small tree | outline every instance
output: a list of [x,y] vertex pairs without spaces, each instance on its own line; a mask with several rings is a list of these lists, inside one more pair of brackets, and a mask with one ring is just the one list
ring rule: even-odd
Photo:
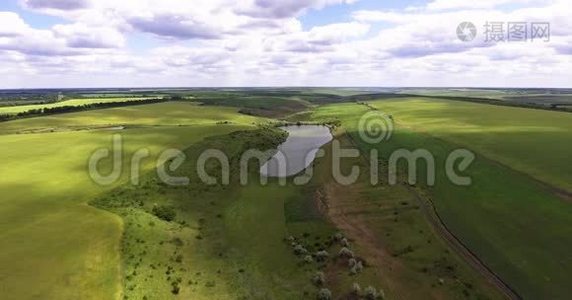
[[322,286],[325,282],[325,276],[323,272],[319,271],[313,276],[312,281],[316,286]]
[[294,253],[297,255],[307,254],[308,252],[302,245],[298,244],[296,245],[295,245],[294,249]]
[[176,212],[172,207],[164,205],[155,205],[152,211],[154,215],[161,219],[169,222],[174,220],[176,216]]
[[329,253],[327,251],[324,250],[316,252],[315,257],[316,255],[316,260],[320,262],[327,260],[329,256]]
[[359,261],[353,265],[350,269],[350,273],[353,275],[355,275],[363,271],[363,265],[361,261]]
[[356,296],[359,296],[361,292],[361,288],[359,284],[358,283],[354,283],[352,286],[352,294]]
[[352,258],[354,257],[354,253],[349,249],[346,247],[342,247],[339,252],[338,255],[341,257],[345,257]]
[[322,288],[318,293],[317,298],[319,300],[328,300],[332,299],[332,294],[330,290],[326,288]]
[[357,262],[355,258],[350,258],[348,261],[348,266],[351,268],[355,266]]
[[384,295],[382,290],[381,290],[378,292],[374,287],[370,286],[368,286],[364,291],[364,297],[369,300],[382,299],[383,299]]

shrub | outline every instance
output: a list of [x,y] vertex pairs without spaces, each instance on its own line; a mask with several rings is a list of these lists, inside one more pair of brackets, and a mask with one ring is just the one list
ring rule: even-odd
[[313,261],[313,259],[311,255],[307,255],[304,257],[304,261],[307,263],[312,263]]
[[364,291],[364,297],[369,300],[382,299],[383,299],[384,295],[383,291],[381,290],[378,292],[374,287],[370,286],[368,286]]
[[332,294],[330,290],[326,288],[323,288],[319,290],[317,297],[318,300],[328,300],[332,299]]
[[350,258],[348,261],[348,266],[351,268],[355,266],[357,262],[355,258]]
[[358,261],[352,268],[351,266],[350,273],[353,275],[355,275],[359,273],[363,270],[363,265],[361,261]]
[[349,247],[349,243],[347,239],[345,237],[341,239],[340,244],[345,247]]
[[320,261],[325,261],[329,257],[329,253],[327,251],[323,250],[321,251],[316,252],[315,257],[316,255],[316,260],[322,262]]
[[171,292],[176,295],[179,294],[180,290],[180,287],[176,284],[175,283],[172,287],[172,288]]
[[164,205],[157,205],[155,206],[154,206],[152,211],[154,215],[161,219],[169,222],[174,220],[176,216],[176,212],[172,207]]
[[341,233],[337,233],[334,235],[334,239],[338,241],[342,240],[344,237]]
[[319,271],[313,276],[312,281],[316,286],[322,286],[325,282],[325,276],[323,272]]
[[352,258],[354,257],[354,253],[349,249],[346,247],[342,247],[339,252],[338,255],[341,257],[345,257]]
[[307,254],[308,252],[302,245],[298,244],[294,247],[294,252],[296,255]]
[[358,296],[359,296],[361,292],[361,288],[359,284],[358,283],[354,283],[352,286],[352,294]]

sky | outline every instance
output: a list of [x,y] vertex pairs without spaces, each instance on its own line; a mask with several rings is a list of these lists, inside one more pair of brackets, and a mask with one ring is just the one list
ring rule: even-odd
[[[468,87],[551,87],[572,88],[572,0],[478,0],[405,0],[60,0],[1,0],[0,5],[0,88],[162,87],[287,86]],[[473,35],[470,26],[459,26],[468,21],[477,32]]]

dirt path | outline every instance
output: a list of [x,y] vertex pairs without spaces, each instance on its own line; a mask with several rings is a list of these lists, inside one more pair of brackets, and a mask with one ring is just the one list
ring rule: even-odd
[[449,230],[438,214],[433,204],[430,200],[426,200],[420,197],[412,188],[408,187],[408,189],[417,200],[421,207],[426,218],[431,224],[436,233],[460,256],[470,265],[483,276],[509,299],[522,299],[514,290],[495,273],[489,268],[467,247]]
[[[353,205],[347,205],[354,199],[356,192],[355,187],[343,187],[334,183],[328,183],[324,188],[325,198],[327,202],[326,213],[329,218],[337,228],[344,232],[347,237],[366,251],[365,256],[367,259],[367,264],[373,266],[378,270],[382,270],[381,278],[388,293],[395,296],[398,290],[403,290],[402,288],[397,288],[400,283],[388,276],[384,276],[383,270],[389,269],[398,271],[404,267],[393,257],[392,257],[364,221],[360,219],[359,215],[355,214],[355,209]],[[397,295],[399,299],[405,298]]]
[[[497,288],[507,299],[522,299],[519,295],[505,282],[495,273],[489,268],[449,230],[438,214],[432,202],[428,199],[424,199],[412,188],[407,186],[407,188],[412,195],[419,203],[424,215],[431,225],[435,233],[445,241],[451,249],[480,274],[491,284]],[[372,258],[374,263],[391,263],[393,268],[400,268],[399,263],[384,250],[383,245],[375,244],[377,239],[370,229],[357,218],[355,216],[347,217],[347,212],[342,209],[336,209],[334,205],[334,208],[330,208],[328,214],[336,226],[348,233],[367,249],[371,252]],[[331,198],[335,204],[335,199],[353,189],[345,187],[337,191],[335,187],[329,186]],[[345,138],[358,149],[356,143],[349,135],[344,133],[343,136]],[[388,280],[388,287],[391,289],[398,283]],[[366,157],[361,158],[367,161]]]

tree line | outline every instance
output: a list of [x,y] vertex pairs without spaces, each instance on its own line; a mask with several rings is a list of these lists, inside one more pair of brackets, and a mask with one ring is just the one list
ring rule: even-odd
[[107,102],[91,103],[82,105],[70,106],[48,107],[33,109],[15,114],[0,114],[0,122],[29,117],[75,112],[96,109],[119,107],[136,105],[147,104],[159,103],[169,101],[169,99],[157,98],[156,99],[136,100],[132,101],[114,102]]

